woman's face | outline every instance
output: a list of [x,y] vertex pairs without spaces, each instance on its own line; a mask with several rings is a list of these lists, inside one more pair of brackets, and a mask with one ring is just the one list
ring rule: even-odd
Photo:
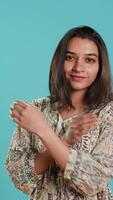
[[92,83],[93,83],[97,76],[99,69],[99,54],[98,49],[95,43],[92,41],[88,39],[84,39],[77,37],[75,37],[71,39],[68,45],[68,46],[65,57],[64,68],[64,72],[67,79],[72,89],[72,91],[79,91],[81,90],[85,92]]

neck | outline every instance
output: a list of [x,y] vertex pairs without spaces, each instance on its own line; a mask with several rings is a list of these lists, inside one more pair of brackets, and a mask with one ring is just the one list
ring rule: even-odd
[[77,92],[74,92],[71,94],[72,104],[75,109],[78,109],[82,108],[87,107],[86,103],[84,101],[85,92],[83,91],[84,92],[80,91],[75,91]]
[[65,107],[61,107],[59,110],[60,113],[63,119],[66,119],[73,116],[75,114],[79,114],[77,113],[83,112],[88,109],[88,105],[84,102],[84,99],[85,93],[83,93],[78,91],[75,93],[74,91],[71,95],[71,96],[73,108],[67,107],[69,108]]

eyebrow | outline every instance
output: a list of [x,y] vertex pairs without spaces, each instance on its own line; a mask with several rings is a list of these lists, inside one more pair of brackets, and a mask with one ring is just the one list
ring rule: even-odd
[[[94,56],[98,58],[98,55],[94,53],[89,53],[84,55],[93,56]],[[66,51],[66,53],[69,53],[73,55],[75,55],[77,54],[71,51]]]

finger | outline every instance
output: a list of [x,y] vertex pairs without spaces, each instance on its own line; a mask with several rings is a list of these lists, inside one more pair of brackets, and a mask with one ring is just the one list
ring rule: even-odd
[[20,120],[20,113],[15,110],[11,111],[10,112],[11,117],[15,117],[19,119],[17,120]]
[[88,113],[81,116],[84,117],[90,117],[88,118],[93,117],[97,117],[97,115],[92,113]]
[[73,120],[75,118],[76,119],[85,118],[89,117],[87,118],[93,117],[97,117],[97,115],[96,114],[88,113],[87,114],[83,114],[78,116],[77,118],[77,116],[73,116]]
[[22,109],[26,109],[22,107],[24,106],[18,104],[17,102],[13,102],[11,106],[10,107],[10,113],[12,111],[13,112],[15,110],[19,111],[17,112],[24,110]]
[[89,118],[83,119],[83,122],[87,124],[88,123],[97,123],[101,120],[100,119],[99,117],[95,118]]
[[96,125],[96,121],[95,120],[92,120],[88,121],[84,122],[86,121],[74,122],[73,122],[70,127],[74,129],[80,129],[78,128],[88,126],[91,125],[89,126]]
[[84,115],[77,117],[76,120],[80,120],[91,119],[97,119],[97,115],[93,114],[84,114]]
[[13,110],[14,108],[14,106],[16,102],[15,100],[10,106],[10,110]]
[[97,120],[98,117],[95,115],[85,115],[80,118],[78,119],[80,120],[87,121],[91,121],[89,120],[93,121],[91,120]]
[[10,116],[10,117],[12,120],[13,121],[18,124],[20,124],[20,122],[18,118]]
[[84,116],[84,117],[77,118],[73,118],[72,121],[72,123],[81,123],[81,124],[86,122],[89,121],[94,121],[98,119],[94,117],[88,117]]
[[82,127],[81,126],[77,129],[71,128],[70,129],[69,137],[68,135],[70,141],[75,141],[80,140],[82,136],[87,134],[93,129],[94,125],[93,124],[91,125],[90,123],[89,125]]
[[92,129],[93,131],[94,125],[93,124],[91,125],[91,124],[80,128],[78,132],[78,135],[83,135],[89,133]]
[[16,101],[15,105],[17,105],[25,109],[28,105],[28,103],[26,102],[20,101]]
[[11,114],[9,114],[9,118],[13,121],[13,119]]
[[95,122],[88,122],[90,123],[86,123],[81,125],[74,125],[76,126],[72,128],[74,128],[81,131],[83,130],[87,130],[85,129],[89,130],[94,128],[96,124]]
[[14,107],[13,111],[16,111],[20,113],[21,115],[21,112],[26,108],[24,108],[21,106],[17,104],[15,104]]
[[92,125],[90,124],[85,125],[87,126],[81,127],[81,133],[86,132],[88,132],[92,129],[93,125],[92,123]]
[[92,125],[96,125],[97,121],[97,120],[90,119],[92,120],[87,120],[82,123],[83,126]]
[[82,125],[84,126],[72,127],[70,129],[70,133],[71,137],[74,135],[79,135],[80,136],[91,131],[94,127],[94,123],[89,123],[91,124]]
[[99,119],[97,118],[92,118],[94,117],[90,118],[82,118],[77,120],[73,120],[73,122],[72,123],[76,125],[81,125],[89,123],[95,123],[99,121]]

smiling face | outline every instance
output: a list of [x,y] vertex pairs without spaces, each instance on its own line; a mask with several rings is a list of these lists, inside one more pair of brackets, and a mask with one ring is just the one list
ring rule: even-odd
[[71,39],[68,45],[68,46],[65,57],[64,66],[64,72],[67,79],[70,85],[73,92],[76,91],[82,91],[86,92],[88,88],[95,80],[97,76],[99,69],[99,54],[98,49],[95,43],[92,41],[88,39],[84,39],[77,37],[75,37]]

